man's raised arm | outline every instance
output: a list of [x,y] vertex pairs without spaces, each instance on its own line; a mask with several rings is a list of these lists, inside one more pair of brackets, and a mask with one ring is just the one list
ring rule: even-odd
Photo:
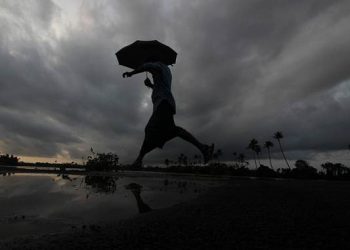
[[157,64],[153,63],[146,63],[144,64],[138,68],[130,72],[126,72],[122,74],[123,78],[128,77],[130,77],[135,74],[141,73],[147,71],[151,73],[155,73],[153,72],[160,70],[159,66]]
[[127,77],[131,77],[132,75],[144,72],[146,71],[144,70],[140,67],[140,68],[134,70],[130,72],[124,72],[122,76],[123,76],[123,78]]

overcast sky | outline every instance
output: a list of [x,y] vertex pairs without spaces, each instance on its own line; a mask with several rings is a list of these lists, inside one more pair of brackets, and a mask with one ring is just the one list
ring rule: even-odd
[[[350,151],[346,149],[350,143],[350,1],[309,0],[301,1],[279,0],[175,0],[103,0],[97,1],[83,0],[0,0],[0,152],[18,155],[27,160],[35,160],[41,157],[66,161],[75,160],[88,155],[91,146],[98,152],[114,152],[120,155],[121,162],[128,163],[136,156],[144,136],[144,128],[152,111],[150,92],[143,84],[144,74],[127,79],[122,79],[121,74],[129,69],[117,64],[114,52],[136,40],[158,40],[172,47],[178,54],[177,63],[171,68],[173,75],[173,90],[177,105],[176,123],[187,129],[204,142],[214,142],[223,152],[226,159],[232,158],[232,152],[245,152],[250,139],[255,137],[260,143],[271,139],[275,131],[282,131],[285,137],[282,141],[288,157],[292,160],[298,158],[311,160],[322,159],[346,163],[350,163]],[[182,152],[192,156],[197,153],[195,149],[178,138],[165,145],[164,150],[156,150],[146,157],[146,162],[162,161],[166,158],[174,159]],[[280,157],[277,146],[273,157]]]

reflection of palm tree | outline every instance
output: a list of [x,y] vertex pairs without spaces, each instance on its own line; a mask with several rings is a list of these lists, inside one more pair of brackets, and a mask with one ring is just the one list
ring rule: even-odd
[[271,169],[273,169],[271,158],[271,155],[270,148],[274,146],[274,144],[270,141],[266,141],[264,145],[268,152],[269,161],[270,163]]
[[283,137],[283,136],[282,132],[278,131],[274,134],[274,136],[273,137],[278,141],[281,152],[287,165],[289,169],[291,169],[289,164],[286,158],[282,148],[281,141],[280,141]]
[[125,186],[126,189],[131,191],[133,194],[136,200],[139,212],[139,213],[143,213],[151,211],[152,209],[142,200],[141,195],[142,186],[136,183],[131,183]]

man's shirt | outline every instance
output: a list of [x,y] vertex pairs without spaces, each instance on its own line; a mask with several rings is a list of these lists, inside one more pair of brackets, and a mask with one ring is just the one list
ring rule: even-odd
[[173,109],[173,113],[176,114],[176,106],[174,98],[171,92],[171,88],[172,76],[171,72],[168,66],[160,62],[145,63],[141,67],[142,70],[150,72],[152,74],[154,87],[153,88],[152,96],[153,108],[153,112],[157,109],[159,105],[162,101],[166,101],[170,104]]

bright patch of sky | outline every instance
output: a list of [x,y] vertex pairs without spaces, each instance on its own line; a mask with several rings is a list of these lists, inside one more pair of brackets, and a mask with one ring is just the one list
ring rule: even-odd
[[335,100],[339,102],[344,101],[346,99],[350,98],[350,80],[347,80],[338,85],[333,91],[334,92],[333,95]]
[[54,4],[59,7],[60,14],[60,18],[57,18],[53,21],[52,26],[53,29],[57,38],[61,38],[65,35],[68,28],[77,25],[80,17],[81,15],[81,10],[83,6],[84,2],[85,1],[77,0],[53,0]]

